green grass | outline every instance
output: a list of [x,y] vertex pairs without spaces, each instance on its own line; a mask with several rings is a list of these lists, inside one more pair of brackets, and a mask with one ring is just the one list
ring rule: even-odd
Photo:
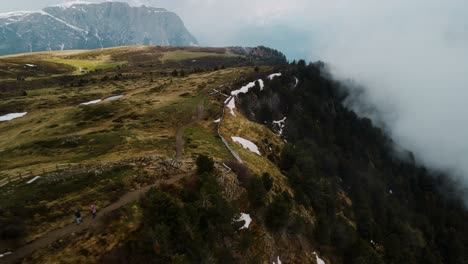
[[185,98],[183,97],[177,97],[180,99],[168,105],[164,106],[147,112],[143,117],[144,122],[152,122],[156,119],[160,120],[164,120],[165,122],[175,126],[176,127],[182,124],[191,120],[192,116],[196,116],[197,106],[199,104],[203,101],[203,95],[198,95]]
[[25,182],[19,182],[15,188],[15,196],[7,196],[7,192],[0,192],[0,207],[4,208],[15,207],[19,205],[26,205],[32,207],[38,205],[36,201],[54,201],[57,199],[62,198],[66,194],[78,193],[83,189],[89,187],[100,189],[104,188],[109,181],[120,181],[124,176],[128,175],[133,171],[129,168],[123,167],[121,168],[115,168],[110,171],[97,176],[93,173],[79,173],[71,177],[67,180],[61,179],[56,182],[52,180],[52,176],[44,177],[35,184],[25,184]]
[[[2,214],[0,214],[0,223],[11,222],[12,219],[17,219],[14,223],[15,226],[23,230],[23,238],[27,241],[32,240],[42,233],[46,233],[50,231],[70,223],[72,221],[73,211],[78,208],[86,210],[90,204],[96,204],[98,208],[102,208],[116,200],[129,188],[126,184],[127,179],[135,172],[131,167],[123,166],[118,166],[99,174],[92,172],[84,172],[72,174],[65,174],[59,177],[52,174],[44,176],[33,184],[25,184],[26,180],[17,182],[6,187],[0,193],[0,208],[2,208]],[[2,227],[0,224],[0,231]]]
[[200,125],[195,125],[188,127],[184,130],[185,152],[187,154],[192,154],[192,156],[197,156],[198,154],[202,154],[214,157],[219,158],[225,159],[230,158],[230,154],[222,142],[220,138],[218,138],[216,131],[216,126],[214,125],[211,127],[207,128]]
[[66,59],[49,59],[48,61],[72,66],[76,68],[76,70],[74,74],[79,74],[83,73],[80,71],[85,71],[87,72],[97,70],[104,70],[111,69],[124,64],[123,62],[109,62],[102,60],[96,59],[98,60],[88,60]]
[[214,57],[212,56],[219,57],[239,57],[239,55],[232,54],[228,53],[222,54],[217,53],[201,52],[180,51],[173,51],[169,52],[166,52],[163,54],[162,61],[171,60],[177,61],[189,59],[194,59],[204,57]]
[[[21,167],[33,165],[36,163],[40,163],[46,160],[60,163],[65,161],[74,163],[95,158],[107,154],[117,147],[123,144],[124,140],[123,138],[128,135],[128,132],[122,131],[98,131],[100,132],[77,136],[67,136],[34,141],[35,142],[28,143],[0,152],[0,168],[4,169],[11,169],[17,167]],[[18,157],[22,157],[20,160]]]

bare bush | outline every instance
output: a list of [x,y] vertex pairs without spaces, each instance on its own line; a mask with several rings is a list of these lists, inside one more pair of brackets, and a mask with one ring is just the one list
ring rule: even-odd
[[238,179],[242,186],[247,186],[248,182],[252,175],[248,167],[243,164],[233,160],[229,161],[226,161],[225,164],[233,170],[236,174]]

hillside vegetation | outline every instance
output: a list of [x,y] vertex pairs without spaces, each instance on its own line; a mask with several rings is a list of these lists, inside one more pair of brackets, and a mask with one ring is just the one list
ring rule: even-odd
[[[359,117],[343,105],[349,93],[343,85],[329,78],[324,63],[287,62],[283,54],[268,48],[185,48],[136,46],[87,51],[69,51],[0,57],[0,117],[11,113],[28,113],[20,117],[0,123],[0,183],[7,182],[0,189],[0,252],[13,252],[2,258],[8,263],[183,263],[360,263],[468,263],[468,215],[460,200],[443,192],[456,193],[456,187],[443,175],[435,175],[416,163],[410,151],[398,153],[408,159],[396,158],[393,141],[368,119]],[[81,208],[85,226],[73,226],[73,213]],[[93,220],[88,212],[91,204],[98,205],[98,218]]]

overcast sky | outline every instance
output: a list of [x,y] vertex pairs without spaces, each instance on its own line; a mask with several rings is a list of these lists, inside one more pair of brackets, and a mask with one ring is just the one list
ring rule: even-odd
[[[144,4],[166,8],[179,14],[189,29],[198,39],[202,45],[211,46],[240,45],[256,45],[261,44],[278,48],[283,51],[291,58],[321,59],[330,64],[335,78],[352,79],[367,87],[363,103],[374,105],[380,114],[371,116],[384,122],[393,138],[401,145],[414,151],[421,161],[432,168],[452,170],[468,182],[468,112],[466,108],[468,95],[468,0],[394,0],[390,1],[360,0],[242,0],[231,1],[213,0],[160,0],[138,1],[129,1],[134,5]],[[0,10],[35,9],[62,1],[46,0],[16,0],[0,2]]]

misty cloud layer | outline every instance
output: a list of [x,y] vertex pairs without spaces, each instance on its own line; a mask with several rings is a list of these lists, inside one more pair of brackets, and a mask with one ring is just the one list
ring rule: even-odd
[[365,8],[354,10],[350,17],[360,17],[359,21],[350,19],[337,28],[337,38],[323,53],[323,59],[333,64],[335,76],[354,79],[366,86],[367,100],[377,106],[393,137],[399,144],[414,151],[423,162],[430,167],[444,169],[448,168],[455,169],[467,179],[468,173],[468,119],[465,99],[468,97],[468,48],[467,21],[463,17],[468,5],[455,1],[447,1],[442,4],[437,4],[433,1],[413,1],[412,5],[397,1],[370,9]]
[[[362,0],[276,0],[244,0],[230,1],[208,0],[142,0],[130,2],[135,5],[144,4],[167,8],[178,13],[202,45],[211,46],[244,45],[265,45],[281,49],[291,58],[304,57],[311,60],[322,60],[330,64],[334,76],[343,80],[351,79],[366,87],[363,103],[375,106],[379,115],[371,114],[372,118],[383,122],[396,142],[415,153],[421,162],[433,169],[449,169],[468,183],[468,113],[465,101],[468,95],[468,2],[459,0],[404,0],[384,1]],[[36,1],[18,0],[18,3],[37,3]]]
[[[369,0],[353,1],[312,1],[308,0],[270,1],[237,1],[227,4],[208,0],[196,1],[184,1],[196,17],[180,9],[188,24],[195,28],[196,33],[207,28],[201,24],[210,25],[211,14],[200,10],[216,10],[217,27],[214,32],[201,34],[205,38],[200,41],[210,44],[251,43],[244,36],[266,36],[263,44],[261,39],[256,39],[260,44],[279,45],[275,43],[268,43],[270,36],[277,32],[283,43],[295,49],[307,50],[308,59],[320,59],[330,64],[335,77],[345,80],[352,79],[366,88],[362,103],[376,106],[378,115],[373,113],[369,116],[378,122],[382,121],[395,141],[405,148],[414,151],[420,162],[434,169],[449,170],[457,177],[461,177],[468,183],[468,113],[466,101],[468,94],[468,2],[455,0],[443,1],[421,0],[373,1]],[[283,32],[285,27],[290,30],[288,35]],[[189,23],[196,18],[198,22]]]

